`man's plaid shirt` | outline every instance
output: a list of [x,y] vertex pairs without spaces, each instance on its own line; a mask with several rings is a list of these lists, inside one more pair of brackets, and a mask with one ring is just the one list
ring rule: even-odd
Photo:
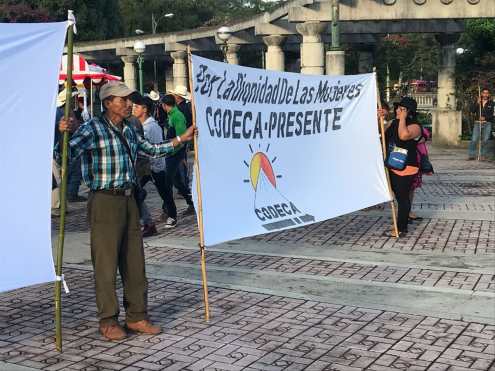
[[[94,118],[80,126],[72,136],[69,142],[69,157],[70,161],[82,155],[82,175],[84,183],[92,190],[97,190],[117,188],[127,188],[137,183],[137,178],[126,148],[118,135],[118,130],[103,116],[99,118]],[[138,151],[153,157],[159,157],[173,152],[174,146],[169,142],[158,144],[152,144],[136,133],[130,124],[124,121],[122,134],[127,141],[131,150],[132,157],[135,161]]]

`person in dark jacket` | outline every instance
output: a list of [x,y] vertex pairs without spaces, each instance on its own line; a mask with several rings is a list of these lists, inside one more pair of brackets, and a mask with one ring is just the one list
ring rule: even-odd
[[[494,112],[495,104],[490,95],[489,88],[485,88],[481,91],[481,95],[478,99],[477,103],[472,105],[471,110],[475,117],[475,123],[473,127],[472,136],[469,146],[469,160],[474,160],[479,152],[481,161],[487,160],[487,143],[490,138],[492,126],[494,119]],[[481,148],[477,149],[479,145]]]
[[407,151],[406,164],[402,170],[398,170],[389,168],[391,186],[398,204],[398,214],[397,221],[399,233],[398,237],[402,237],[406,235],[408,231],[409,214],[411,209],[410,193],[413,181],[419,170],[419,166],[416,147],[418,138],[421,136],[421,127],[418,122],[416,116],[417,103],[413,98],[405,97],[398,103],[396,110],[396,117],[387,129],[385,133],[387,148],[398,147]]

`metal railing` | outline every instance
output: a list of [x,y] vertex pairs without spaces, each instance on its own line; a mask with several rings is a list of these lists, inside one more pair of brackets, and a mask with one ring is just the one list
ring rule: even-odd
[[418,105],[418,110],[424,111],[428,111],[433,109],[436,108],[437,104],[437,93],[435,92],[423,92],[419,93],[414,93],[410,95],[417,101]]

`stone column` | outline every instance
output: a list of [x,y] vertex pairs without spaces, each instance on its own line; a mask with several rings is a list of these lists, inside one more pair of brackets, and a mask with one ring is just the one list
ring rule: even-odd
[[173,87],[166,86],[168,89],[175,88],[178,86],[188,86],[188,79],[186,59],[187,55],[186,51],[175,51],[170,54],[174,61],[173,66]]
[[437,92],[438,108],[445,109],[456,109],[455,86],[455,75],[454,77],[456,62],[456,55],[455,42],[459,39],[459,35],[443,34],[434,36],[441,45],[441,57],[438,75],[438,90]]
[[325,52],[324,45],[321,34],[327,29],[327,24],[322,22],[304,22],[306,23],[297,24],[296,27],[297,32],[303,36],[303,41],[300,46],[301,54],[301,73],[306,74],[324,74],[325,56]]
[[121,58],[124,63],[124,83],[131,89],[135,90],[137,87],[137,83],[136,68],[135,64],[137,59],[137,55],[124,55],[126,56],[121,56]]
[[263,41],[268,47],[266,54],[266,63],[265,68],[269,70],[281,71],[285,71],[285,56],[283,51],[282,46],[286,39],[286,36],[276,35],[262,37]]
[[233,64],[238,65],[239,63],[238,52],[240,48],[240,45],[236,44],[227,44],[226,55],[226,59],[229,64]]
[[461,112],[456,110],[455,85],[455,67],[456,61],[455,42],[459,39],[459,35],[449,34],[440,34],[435,36],[441,47],[441,57],[438,75],[437,109],[432,112],[432,139],[434,145],[447,146],[455,146],[459,145],[460,141],[459,137],[462,132],[462,121]]
[[326,52],[326,75],[345,75],[345,51],[341,50],[333,50]]
[[173,69],[173,65],[167,64],[165,66],[165,84],[164,88],[165,92],[174,88],[174,80]]

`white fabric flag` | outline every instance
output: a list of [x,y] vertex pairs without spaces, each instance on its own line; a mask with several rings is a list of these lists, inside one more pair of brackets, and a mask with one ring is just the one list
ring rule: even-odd
[[[342,76],[316,76],[277,72],[231,65],[193,56],[193,91],[196,109],[196,120],[199,131],[199,158],[205,245],[207,246],[234,239],[292,228],[318,222],[390,200],[383,162],[376,113],[376,80],[373,74]],[[197,192],[193,183],[196,207],[198,211]]]
[[0,74],[1,78],[0,101],[0,129],[2,133],[2,143],[0,147],[0,171],[2,178],[0,185],[0,292],[26,286],[55,280],[55,275],[51,245],[51,227],[50,202],[52,181],[51,174],[58,76],[68,22],[34,24],[0,23]]

